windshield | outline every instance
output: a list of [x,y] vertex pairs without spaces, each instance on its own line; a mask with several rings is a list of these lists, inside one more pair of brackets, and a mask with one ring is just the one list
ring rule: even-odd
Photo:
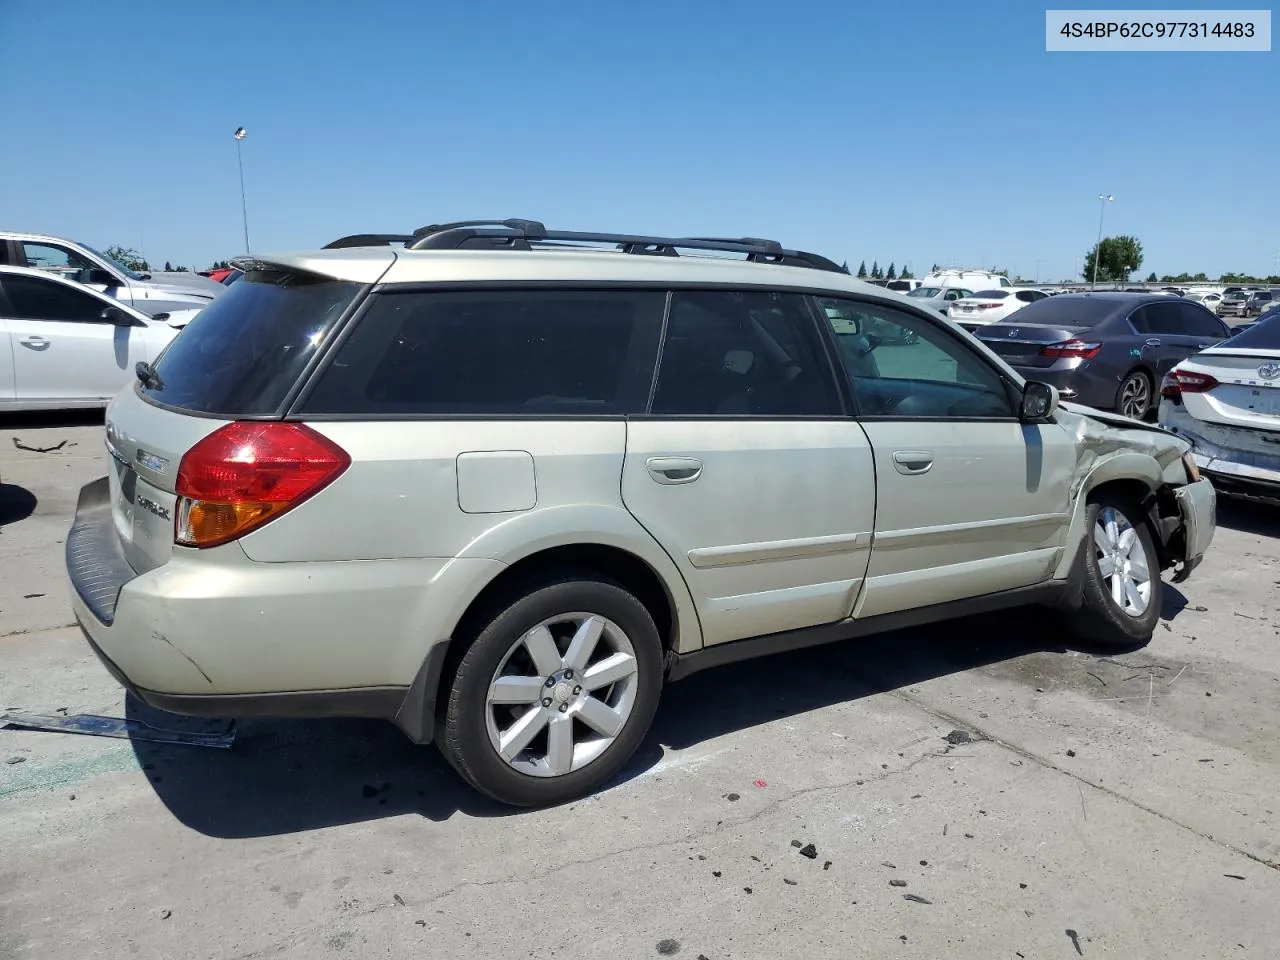
[[935,297],[942,293],[942,288],[938,287],[919,287],[906,294],[911,297],[919,297],[930,298]]
[[1219,346],[1226,345],[1233,347],[1253,349],[1280,350],[1280,311],[1264,313],[1263,318],[1252,324],[1245,330],[1223,341]]
[[1117,311],[1117,302],[1084,297],[1057,296],[1044,298],[1031,303],[1017,311],[1008,322],[1022,324],[1035,324],[1049,326],[1090,328],[1096,326]]
[[140,281],[144,279],[142,275],[132,270],[113,258],[83,243],[78,244],[105,262],[111,265],[118,271],[123,274],[129,279],[135,281]]
[[275,415],[342,313],[359,292],[360,285],[304,273],[277,269],[249,272],[196,315],[154,364],[159,383],[141,388],[143,396],[168,406],[227,417]]

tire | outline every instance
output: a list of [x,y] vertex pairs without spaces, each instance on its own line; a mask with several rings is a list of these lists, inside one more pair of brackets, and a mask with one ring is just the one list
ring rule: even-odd
[[[443,720],[437,727],[437,746],[459,774],[478,790],[502,803],[524,807],[555,805],[592,793],[613,778],[633,755],[649,729],[659,701],[663,677],[663,648],[652,616],[641,602],[614,582],[570,576],[533,587],[495,612],[474,634],[454,673]],[[592,688],[585,678],[609,683]],[[510,760],[499,751],[504,743],[511,754]]]
[[1120,384],[1116,394],[1115,409],[1123,415],[1142,421],[1154,408],[1152,380],[1143,370],[1134,370],[1129,373]]
[[[1163,593],[1158,556],[1148,525],[1136,505],[1125,498],[1104,493],[1088,506],[1086,537],[1083,553],[1084,573],[1082,608],[1071,615],[1073,629],[1081,639],[1103,646],[1116,647],[1136,647],[1150,641],[1160,617]],[[1120,575],[1123,604],[1115,599],[1115,576],[1107,571],[1114,569],[1115,555],[1104,555],[1104,548],[1113,549],[1127,540],[1130,544],[1121,559],[1129,561],[1133,573],[1140,549],[1146,572],[1145,606],[1132,603],[1132,594],[1124,588],[1129,578]],[[1135,578],[1134,589],[1140,597],[1143,593],[1140,576]],[[1111,537],[1108,527],[1114,519],[1116,536]],[[1126,535],[1127,530],[1133,531],[1132,541]]]

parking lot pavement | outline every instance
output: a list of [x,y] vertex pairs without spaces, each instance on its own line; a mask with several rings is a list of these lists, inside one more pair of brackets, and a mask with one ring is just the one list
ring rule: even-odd
[[[495,807],[462,787],[432,749],[411,747],[390,725],[360,721],[242,722],[232,751],[0,729],[0,958],[499,957],[1036,957],[1273,957],[1280,938],[1280,695],[1279,511],[1224,502],[1213,552],[1189,582],[1167,590],[1166,620],[1147,649],[1111,656],[1070,648],[1050,615],[1027,609],[708,671],[668,689],[653,734],[623,778],[605,793],[560,809],[521,813]],[[69,623],[60,551],[78,485],[106,469],[94,428],[43,423],[0,427],[0,524],[0,707],[157,718],[124,698]],[[33,446],[69,445],[44,455],[15,449],[12,435]]]

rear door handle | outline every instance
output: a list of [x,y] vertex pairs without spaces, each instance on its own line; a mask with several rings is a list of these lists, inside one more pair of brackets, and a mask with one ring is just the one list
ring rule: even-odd
[[663,484],[681,484],[695,481],[700,476],[703,466],[702,462],[696,458],[680,457],[652,457],[647,459],[646,466],[652,478],[657,482]]
[[49,341],[44,337],[36,335],[21,338],[20,344],[37,349],[42,349],[49,346]]
[[933,464],[933,456],[929,451],[908,450],[894,452],[892,457],[897,471],[905,475],[916,475],[926,473],[930,470]]

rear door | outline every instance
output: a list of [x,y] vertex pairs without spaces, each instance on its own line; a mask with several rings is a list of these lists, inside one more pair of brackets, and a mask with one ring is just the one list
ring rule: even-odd
[[1171,367],[1202,349],[1202,338],[1191,334],[1179,302],[1171,299],[1163,302],[1148,303],[1136,310],[1129,320],[1143,337],[1140,352],[1141,356],[1155,372],[1157,385]]
[[107,400],[132,380],[135,363],[147,359],[143,326],[117,326],[101,316],[109,304],[88,292],[50,278],[30,275],[5,274],[1,279],[10,316],[3,319],[8,330],[13,357],[14,390],[17,399],[39,402]]
[[[1049,579],[1064,550],[1076,456],[1071,439],[1058,424],[1020,424],[1008,384],[994,365],[963,338],[922,317],[875,301],[825,299],[818,301],[830,318],[856,399],[859,418],[874,450],[877,497],[874,545],[857,616],[874,616],[1032,585]],[[869,345],[861,331],[870,325],[882,330],[894,324],[905,332]]]
[[675,561],[690,587],[707,645],[837,621],[850,616],[867,566],[875,507],[875,470],[868,440],[858,423],[844,412],[837,383],[809,303],[799,294],[758,290],[715,290],[673,292],[655,390],[648,414],[629,420],[622,483],[623,503]]

